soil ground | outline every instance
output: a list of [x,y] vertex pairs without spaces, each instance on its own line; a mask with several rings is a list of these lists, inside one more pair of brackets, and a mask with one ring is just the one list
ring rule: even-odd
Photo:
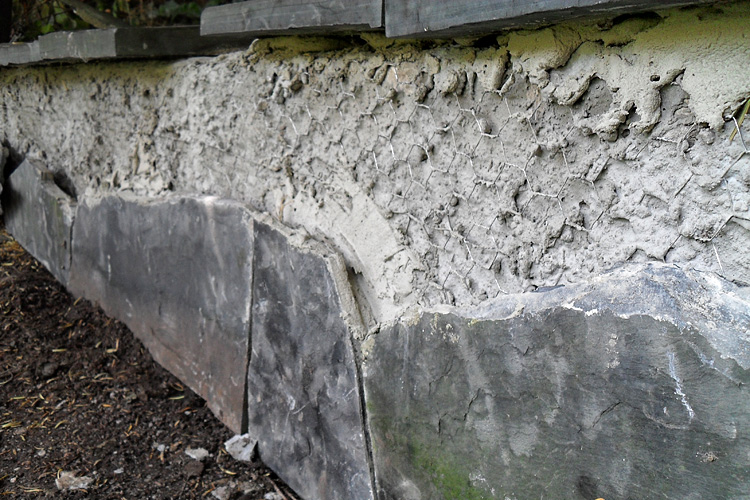
[[[293,492],[260,463],[238,462],[228,455],[223,445],[233,434],[213,416],[204,401],[153,361],[143,346],[124,325],[105,316],[101,310],[86,301],[73,299],[55,280],[6,233],[0,221],[0,497],[17,498],[178,499],[295,499]],[[188,455],[190,449],[204,449],[210,454],[200,461]]]

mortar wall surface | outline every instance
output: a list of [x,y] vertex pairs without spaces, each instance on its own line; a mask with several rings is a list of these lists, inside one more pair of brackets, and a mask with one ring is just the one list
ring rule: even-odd
[[475,41],[395,42],[370,33],[356,39],[273,38],[256,41],[246,52],[171,62],[132,62],[11,69],[0,71],[0,138],[17,156],[44,160],[73,182],[76,192],[88,199],[124,191],[139,195],[208,194],[238,200],[335,247],[346,261],[365,321],[371,325],[399,317],[409,306],[472,306],[501,295],[584,281],[611,268],[629,262],[659,261],[715,272],[740,284],[750,283],[750,156],[740,133],[730,142],[734,114],[750,96],[750,2],[736,2],[716,8],[678,9],[609,21],[563,24],[532,31],[515,31]]

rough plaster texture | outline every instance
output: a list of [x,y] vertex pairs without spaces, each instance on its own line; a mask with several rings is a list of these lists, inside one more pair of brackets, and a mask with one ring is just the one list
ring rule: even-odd
[[350,270],[362,314],[369,325],[396,317],[410,305],[474,305],[502,294],[584,281],[618,264],[628,262],[663,261],[716,272],[739,283],[750,283],[748,248],[750,241],[750,157],[740,137],[729,143],[732,123],[724,123],[750,95],[750,46],[746,27],[750,19],[750,3],[738,2],[715,7],[668,11],[597,24],[575,23],[531,31],[513,31],[491,39],[416,43],[388,41],[376,35],[363,35],[363,40],[277,38],[255,42],[247,52],[175,62],[121,63],[2,70],[0,135],[18,156],[51,158],[85,198],[116,192],[157,195],[169,192],[211,194],[238,200],[329,243],[342,254]]

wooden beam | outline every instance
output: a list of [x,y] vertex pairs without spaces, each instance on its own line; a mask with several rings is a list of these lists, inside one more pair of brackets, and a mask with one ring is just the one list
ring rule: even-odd
[[453,0],[385,0],[385,13],[386,35],[390,37],[412,37],[423,38],[480,35],[511,28],[534,26],[552,23],[575,18],[605,16],[614,16],[619,14],[697,4],[715,3],[715,0],[465,0],[460,2]]

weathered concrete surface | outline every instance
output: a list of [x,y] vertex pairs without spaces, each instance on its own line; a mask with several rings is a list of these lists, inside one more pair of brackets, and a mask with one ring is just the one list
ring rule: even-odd
[[247,52],[175,62],[128,62],[5,70],[1,72],[0,140],[12,145],[20,156],[54,158],[82,195],[94,196],[131,191],[143,196],[201,193],[235,199],[329,243],[346,261],[369,326],[396,318],[411,305],[476,305],[500,295],[587,281],[620,263],[661,262],[716,272],[739,283],[749,282],[745,267],[750,231],[742,221],[750,220],[750,158],[739,139],[728,142],[734,123],[724,121],[750,97],[750,46],[747,42],[750,5],[747,1],[706,8],[677,9],[597,23],[572,22],[542,29],[510,31],[494,40],[405,43],[366,34],[367,46],[290,37],[261,39]]
[[[318,481],[340,486],[342,467],[314,455],[295,463],[309,442],[350,455],[362,445],[341,442],[324,413],[306,415],[309,408],[329,408],[324,391],[311,384],[328,371],[342,375],[342,385],[352,379],[316,347],[355,337],[353,352],[366,356],[371,422],[382,496],[401,498],[507,496],[511,498],[651,498],[662,493],[690,499],[686,484],[709,497],[743,498],[736,490],[747,436],[745,385],[747,381],[747,300],[736,287],[705,279],[651,273],[646,280],[596,277],[613,266],[660,262],[713,271],[738,283],[748,283],[750,154],[728,120],[748,100],[750,2],[737,3],[506,33],[493,40],[403,43],[365,34],[366,45],[342,47],[341,40],[295,38],[261,39],[246,52],[177,62],[147,62],[8,69],[0,73],[0,139],[22,158],[54,158],[85,199],[128,193],[152,197],[204,193],[234,199],[322,242],[342,255],[370,336],[363,351],[356,345],[364,336],[337,323],[341,292],[327,306],[299,290],[298,242],[288,252],[270,249],[267,273],[269,313],[258,308],[258,371],[247,380],[263,390],[271,430],[285,429],[290,437],[259,444],[266,461],[279,451],[275,468],[308,495],[322,496]],[[302,335],[315,320],[315,303],[332,318],[319,336]],[[444,311],[435,316],[383,327],[413,310]],[[541,294],[501,297],[560,284],[567,287]],[[319,265],[327,251],[301,252]],[[299,364],[264,370],[287,356]],[[508,476],[521,478],[529,486],[522,491]],[[351,415],[351,408],[334,408],[330,413]],[[262,430],[252,409],[255,435]],[[558,460],[552,470],[545,453]],[[286,408],[277,398],[290,394]]]
[[201,35],[208,35],[234,33],[251,33],[257,35],[290,34],[328,34],[338,31],[366,30],[383,27],[383,0],[360,0],[354,1],[332,0],[318,0],[302,2],[294,0],[255,0],[206,8],[201,15]]
[[566,287],[543,293],[511,296],[480,311],[426,313],[384,329],[373,339],[364,371],[368,412],[380,499],[509,498],[622,499],[639,498],[747,498],[747,471],[750,466],[750,392],[750,303],[748,293],[711,275],[687,274],[675,267],[635,267],[607,275],[589,285]]
[[4,218],[7,229],[24,248],[36,258],[63,284],[68,284],[71,266],[71,235],[76,209],[76,202],[56,185],[53,174],[38,162],[26,160],[10,175],[5,186],[0,186],[0,192],[3,192]]
[[346,270],[341,261],[323,248],[295,248],[284,234],[264,224],[256,223],[253,280],[252,349],[248,378],[249,433],[258,440],[258,450],[262,459],[305,499],[340,500],[373,498],[371,471],[364,432],[358,371],[352,343],[357,311],[351,311],[352,303],[346,280]]
[[216,415],[234,432],[243,432],[245,414],[245,377],[248,361],[253,248],[253,220],[249,211],[240,204],[208,197],[171,199],[148,202],[111,197],[80,205],[73,231],[73,262],[69,287],[73,293],[99,303],[106,313],[123,321],[145,344],[156,360],[202,396]]

